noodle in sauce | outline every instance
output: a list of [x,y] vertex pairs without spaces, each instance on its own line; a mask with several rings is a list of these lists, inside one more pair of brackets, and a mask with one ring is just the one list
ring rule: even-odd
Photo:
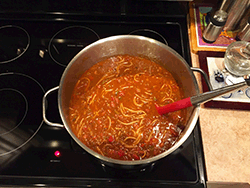
[[70,103],[70,119],[73,131],[78,138],[88,147],[100,154],[114,159],[127,160],[139,160],[155,156],[169,149],[177,140],[185,124],[185,110],[173,112],[160,116],[155,109],[155,104],[162,106],[173,102],[183,98],[183,93],[173,77],[169,72],[159,65],[147,59],[135,56],[125,55],[119,55],[107,59],[96,64],[86,71],[78,81],[73,92]]

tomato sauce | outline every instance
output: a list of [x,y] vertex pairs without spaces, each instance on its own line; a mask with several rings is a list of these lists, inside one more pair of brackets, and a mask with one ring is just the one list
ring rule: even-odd
[[147,59],[135,56],[125,55],[118,55],[120,56],[111,57],[96,64],[84,73],[75,86],[70,103],[70,119],[73,131],[80,140],[88,147],[102,155],[115,159],[126,160],[139,160],[155,156],[169,149],[177,140],[185,124],[185,110],[175,111],[162,116],[158,114],[155,108],[155,104],[162,106],[173,102],[182,99],[183,95],[182,91],[171,74],[165,69],[158,64]]

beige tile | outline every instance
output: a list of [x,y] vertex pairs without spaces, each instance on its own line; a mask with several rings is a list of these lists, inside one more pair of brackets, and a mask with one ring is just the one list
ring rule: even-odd
[[250,112],[246,111],[226,110],[202,108],[200,112],[200,119],[202,134],[206,165],[208,177],[208,180],[213,181],[222,181],[245,182],[250,182]]

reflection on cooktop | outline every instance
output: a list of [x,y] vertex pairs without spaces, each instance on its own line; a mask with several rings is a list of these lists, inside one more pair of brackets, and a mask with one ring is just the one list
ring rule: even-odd
[[18,73],[4,73],[0,75],[1,82],[0,83],[0,99],[1,97],[0,106],[0,137],[1,143],[0,152],[0,156],[3,156],[15,151],[25,145],[36,133],[40,128],[42,124],[42,116],[37,115],[42,113],[41,109],[40,102],[44,93],[44,90],[38,82],[32,78],[26,75]]

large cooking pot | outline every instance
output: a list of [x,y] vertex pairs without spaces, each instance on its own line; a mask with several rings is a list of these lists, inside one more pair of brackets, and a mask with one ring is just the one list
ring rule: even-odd
[[[69,115],[69,106],[72,93],[75,85],[84,72],[95,64],[111,56],[126,54],[137,56],[145,57],[161,65],[171,72],[181,88],[182,86],[184,93],[184,97],[188,97],[196,95],[199,93],[197,82],[191,69],[184,59],[179,54],[169,47],[162,43],[152,39],[140,36],[123,35],[121,36],[114,36],[102,39],[95,42],[86,47],[77,54],[71,61],[66,68],[61,78],[59,86],[50,90],[44,95],[43,102],[43,117],[45,122],[49,125],[54,126],[65,127],[68,132],[75,141],[85,150],[92,155],[106,164],[126,168],[126,167],[146,165],[165,157],[173,152],[184,143],[191,133],[195,126],[198,118],[199,106],[192,107],[188,108],[188,114],[187,112],[188,120],[186,126],[178,141],[168,150],[154,157],[142,160],[130,161],[117,160],[103,156],[90,149],[79,140],[73,132],[71,127]],[[58,105],[63,124],[52,123],[47,120],[45,112],[46,96],[57,89],[59,89],[58,94]]]

